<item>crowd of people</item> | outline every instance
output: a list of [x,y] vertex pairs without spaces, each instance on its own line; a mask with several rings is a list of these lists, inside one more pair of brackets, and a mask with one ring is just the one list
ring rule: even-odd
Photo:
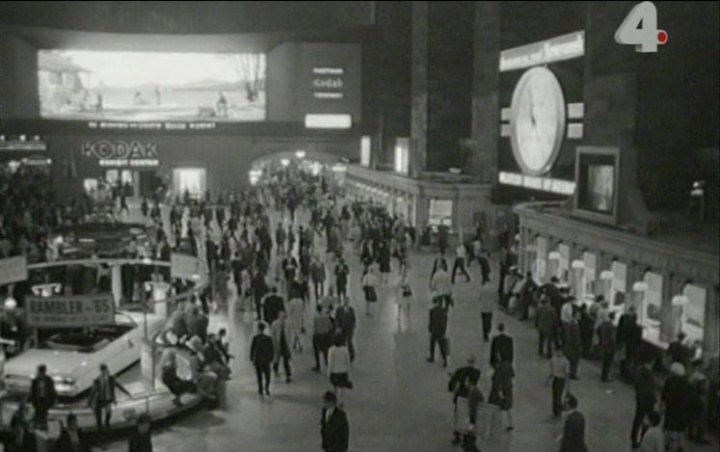
[[[232,309],[253,316],[256,328],[248,354],[256,372],[258,394],[263,398],[271,394],[273,376],[293,383],[293,355],[305,353],[303,335],[309,334],[316,372],[325,372],[328,383],[321,420],[322,445],[326,452],[348,451],[350,431],[344,392],[355,387],[351,373],[358,354],[354,343],[358,319],[354,301],[362,297],[368,322],[376,316],[382,287],[397,287],[397,329],[408,328],[414,292],[426,289],[410,285],[410,251],[422,240],[401,216],[393,215],[382,206],[360,200],[350,200],[331,187],[327,179],[289,167],[266,172],[258,185],[246,189],[193,200],[188,192],[176,198],[169,207],[168,224],[164,224],[159,202],[142,201],[141,213],[157,226],[157,248],[151,253],[167,261],[171,250],[196,255],[206,264],[211,278],[208,290],[175,306],[161,337],[167,346],[162,358],[161,379],[181,406],[183,393],[196,392],[209,399],[216,398],[222,381],[230,378],[230,353],[225,332],[208,333],[211,312]],[[557,277],[540,286],[531,275],[518,272],[518,247],[511,230],[500,236],[498,296],[480,295],[482,337],[489,345],[490,390],[486,401],[479,386],[481,370],[474,355],[453,373],[447,388],[452,393],[455,418],[452,442],[475,452],[481,437],[478,414],[484,411],[483,422],[494,422],[508,432],[514,429],[512,412],[515,374],[515,345],[505,322],[492,323],[496,308],[534,324],[538,333],[537,353],[548,360],[549,411],[555,418],[565,413],[563,434],[558,441],[559,452],[582,452],[588,450],[585,444],[585,418],[578,408],[580,402],[572,390],[582,358],[601,361],[600,380],[610,384],[615,373],[635,385],[637,408],[632,424],[632,445],[644,451],[685,450],[685,436],[704,444],[708,419],[716,414],[717,386],[709,376],[718,375],[679,338],[670,347],[666,361],[671,373],[667,379],[657,372],[660,365],[655,354],[643,346],[636,313],[630,307],[617,319],[608,302],[598,295],[590,306],[576,299]],[[457,284],[489,284],[494,278],[482,226],[451,245],[446,229],[441,229],[427,287],[431,300],[427,327],[429,343],[428,362],[433,363],[438,349],[443,367],[450,367],[449,329],[456,304],[454,288]],[[103,370],[92,392],[103,396],[93,402],[99,428],[109,425],[110,408],[117,382],[105,379]],[[180,348],[188,353],[190,377],[179,376],[177,360]],[[52,398],[51,385],[39,370],[37,393]],[[468,268],[477,263],[481,277],[476,283]],[[352,278],[359,282],[361,294],[349,293]],[[357,259],[361,271],[353,275],[349,259]],[[34,398],[32,404],[40,407],[40,425],[45,399]],[[14,440],[22,442],[24,427],[19,426]],[[149,438],[143,419],[138,434]],[[4,230],[27,230],[28,222]],[[77,443],[68,418],[71,444]],[[623,358],[617,367],[615,359],[621,349]],[[306,312],[314,312],[310,322]]]

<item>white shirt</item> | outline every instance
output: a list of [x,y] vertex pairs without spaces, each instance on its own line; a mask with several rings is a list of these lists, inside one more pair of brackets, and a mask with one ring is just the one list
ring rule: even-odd
[[328,374],[335,374],[348,373],[350,369],[350,358],[348,348],[345,346],[333,346],[329,349],[328,356]]
[[456,254],[457,258],[465,258],[467,253],[466,248],[463,244],[461,244],[456,247]]
[[665,443],[664,434],[660,427],[651,427],[646,433],[643,437],[640,448],[640,452],[665,452]]

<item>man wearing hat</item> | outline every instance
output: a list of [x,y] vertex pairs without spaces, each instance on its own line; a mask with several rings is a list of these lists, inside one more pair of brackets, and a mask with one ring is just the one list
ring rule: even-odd
[[321,425],[322,446],[323,452],[347,452],[349,447],[349,425],[346,413],[339,407],[337,397],[334,392],[328,391],[323,396],[324,405],[322,410]]

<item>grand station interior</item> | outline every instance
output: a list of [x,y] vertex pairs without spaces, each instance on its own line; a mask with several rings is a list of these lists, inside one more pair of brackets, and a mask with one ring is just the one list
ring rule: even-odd
[[719,2],[476,1],[232,2],[4,1],[0,3],[0,435],[4,451],[313,452],[665,452],[707,452],[718,448],[720,357]]

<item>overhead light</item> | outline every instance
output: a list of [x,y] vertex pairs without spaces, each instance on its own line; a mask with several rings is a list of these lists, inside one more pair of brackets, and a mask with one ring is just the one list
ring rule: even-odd
[[600,273],[600,279],[603,280],[612,280],[614,277],[614,275],[612,271],[609,270],[605,270]]
[[27,138],[25,134],[19,136],[19,140],[23,142],[26,141]]
[[287,167],[289,165],[290,161],[287,159],[281,159],[280,163],[281,163],[282,166]]
[[682,307],[689,305],[690,302],[688,297],[685,295],[675,295],[672,299],[672,306],[684,306]]
[[13,297],[10,297],[6,298],[3,305],[4,309],[11,310],[17,308],[17,302]]
[[348,114],[307,114],[305,117],[305,128],[324,129],[348,129],[352,127],[352,116]]
[[4,135],[0,135],[0,141],[4,141],[6,140],[6,136],[3,134]]
[[303,150],[297,150],[295,154],[298,159],[302,159],[305,158],[306,154],[307,153]]
[[571,265],[572,268],[575,269],[583,269],[585,268],[585,264],[584,261],[580,260],[574,260]]
[[649,285],[646,282],[642,281],[638,281],[633,284],[633,291],[638,292],[645,292],[649,289]]
[[557,251],[553,251],[549,253],[548,258],[550,260],[560,260],[561,256],[559,252]]

